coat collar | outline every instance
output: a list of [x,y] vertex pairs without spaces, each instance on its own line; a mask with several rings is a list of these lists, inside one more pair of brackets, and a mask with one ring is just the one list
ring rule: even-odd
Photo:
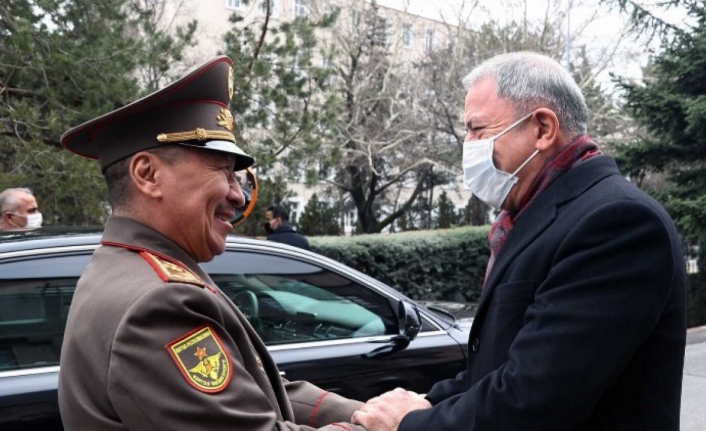
[[621,175],[613,157],[602,155],[587,160],[577,165],[562,175],[537,196],[530,207],[517,219],[515,224],[493,265],[480,298],[478,310],[474,322],[482,322],[484,316],[495,286],[500,280],[505,271],[519,253],[523,250],[543,232],[556,219],[558,207],[578,197],[598,182],[611,175]]
[[101,242],[103,246],[120,247],[135,251],[147,251],[173,262],[177,262],[185,266],[194,272],[211,286],[211,290],[224,298],[236,315],[248,337],[252,353],[258,357],[262,365],[261,370],[268,376],[272,389],[263,388],[268,394],[268,398],[277,400],[277,404],[272,404],[281,420],[294,421],[294,414],[287,398],[287,394],[280,377],[276,364],[259,336],[242,313],[233,303],[228,296],[219,289],[209,276],[198,264],[194,259],[173,241],[159,232],[135,220],[123,217],[111,216],[107,221],[105,230]]
[[158,256],[175,263],[180,263],[188,268],[209,284],[214,284],[208,275],[189,254],[173,241],[161,233],[133,219],[115,216],[110,216],[107,221],[101,243],[105,246],[114,246],[121,247],[136,251],[147,251]]
[[288,233],[295,232],[293,228],[289,225],[282,225],[280,226],[272,232],[273,234]]

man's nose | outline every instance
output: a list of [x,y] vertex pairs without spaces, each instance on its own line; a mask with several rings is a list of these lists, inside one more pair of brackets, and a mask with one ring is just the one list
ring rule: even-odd
[[229,192],[227,198],[229,201],[233,202],[236,207],[242,207],[245,203],[245,197],[241,187],[237,182],[231,182]]

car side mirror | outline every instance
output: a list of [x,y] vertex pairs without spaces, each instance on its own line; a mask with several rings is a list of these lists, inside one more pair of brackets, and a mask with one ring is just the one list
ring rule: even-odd
[[250,166],[243,171],[236,173],[242,191],[245,198],[245,202],[243,206],[236,208],[234,217],[230,221],[234,227],[243,221],[251,214],[255,207],[257,201],[259,188],[255,172]]
[[422,323],[421,316],[416,305],[399,299],[398,304],[398,314],[397,312],[399,333],[390,339],[390,342],[371,351],[363,355],[366,359],[381,359],[408,347],[411,341],[414,340],[421,330]]
[[421,330],[422,323],[419,311],[415,304],[401,300],[398,303],[398,309],[399,331],[400,335],[410,341],[414,340]]

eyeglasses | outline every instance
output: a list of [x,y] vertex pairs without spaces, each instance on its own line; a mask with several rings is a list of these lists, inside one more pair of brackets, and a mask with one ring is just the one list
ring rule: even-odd
[[257,201],[258,193],[258,185],[257,178],[254,171],[250,166],[243,171],[236,173],[236,180],[239,184],[245,198],[245,204],[237,208],[236,208],[234,217],[230,221],[233,226],[234,226],[244,221],[253,211]]

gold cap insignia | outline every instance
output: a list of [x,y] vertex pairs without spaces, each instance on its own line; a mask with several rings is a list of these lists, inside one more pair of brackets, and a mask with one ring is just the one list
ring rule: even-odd
[[203,392],[214,393],[224,390],[230,382],[232,377],[232,370],[231,361],[217,336],[209,325],[198,328],[170,343],[166,347],[180,372],[191,386]]
[[196,285],[200,287],[205,287],[206,283],[190,270],[184,266],[181,266],[155,255],[146,251],[143,251],[139,253],[143,258],[149,262],[152,267],[156,270],[162,280],[166,282],[176,282]]
[[223,108],[220,113],[217,117],[218,121],[218,125],[223,127],[232,132],[233,131],[234,121],[232,114],[229,109]]

